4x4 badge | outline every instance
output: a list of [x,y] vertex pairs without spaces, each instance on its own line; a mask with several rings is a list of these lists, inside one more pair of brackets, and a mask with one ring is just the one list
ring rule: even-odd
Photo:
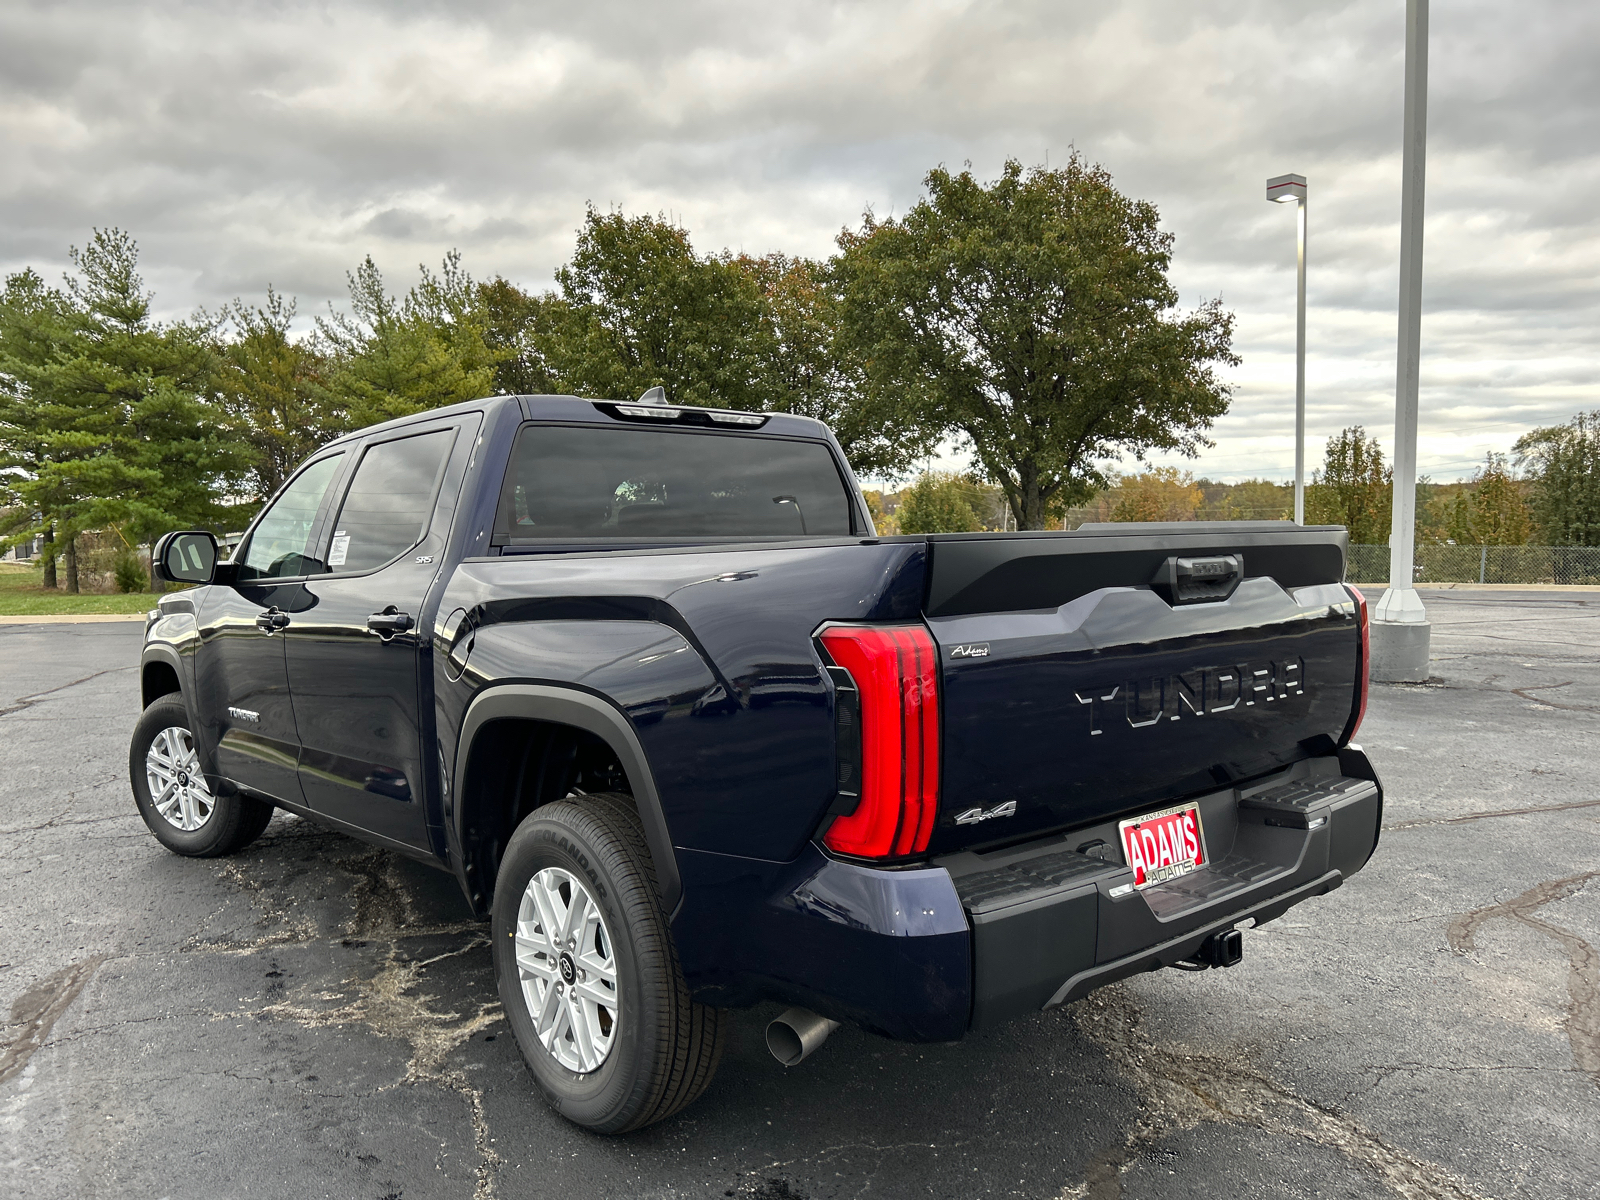
[[956,815],[954,820],[957,825],[975,824],[987,820],[1013,816],[1017,810],[1017,801],[1009,801],[988,810],[984,810],[980,807],[971,808]]

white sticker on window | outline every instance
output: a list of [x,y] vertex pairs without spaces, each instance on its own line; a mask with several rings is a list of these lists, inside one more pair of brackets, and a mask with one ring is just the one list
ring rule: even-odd
[[333,537],[328,563],[329,567],[339,567],[345,565],[350,539],[348,534],[338,533]]

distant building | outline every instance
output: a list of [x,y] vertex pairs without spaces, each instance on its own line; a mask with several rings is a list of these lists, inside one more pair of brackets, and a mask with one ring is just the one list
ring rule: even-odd
[[42,537],[37,537],[19,544],[5,551],[0,558],[6,561],[31,561],[37,558],[42,549],[43,541]]

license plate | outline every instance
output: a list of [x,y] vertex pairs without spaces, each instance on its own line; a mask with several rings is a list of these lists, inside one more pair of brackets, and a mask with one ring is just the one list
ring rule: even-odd
[[1187,803],[1121,822],[1119,828],[1126,863],[1134,870],[1134,887],[1140,889],[1166,882],[1192,872],[1207,862],[1202,826],[1197,803]]

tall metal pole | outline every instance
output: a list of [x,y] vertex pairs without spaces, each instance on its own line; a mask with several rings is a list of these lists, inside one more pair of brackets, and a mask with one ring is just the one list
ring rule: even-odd
[[1297,524],[1304,525],[1305,441],[1305,394],[1307,199],[1303,187],[1297,204],[1298,247],[1297,334],[1296,369],[1296,397],[1294,519]]
[[1307,186],[1306,178],[1298,174],[1288,174],[1268,179],[1266,187],[1266,198],[1273,203],[1296,203],[1297,209],[1296,403],[1295,436],[1294,518],[1297,524],[1304,524],[1306,296]]
[[1429,627],[1426,611],[1415,589],[1413,576],[1423,242],[1427,98],[1428,0],[1407,0],[1399,320],[1398,325],[1393,515],[1389,585],[1377,607],[1372,628],[1373,678],[1391,681],[1422,681],[1428,677]]

